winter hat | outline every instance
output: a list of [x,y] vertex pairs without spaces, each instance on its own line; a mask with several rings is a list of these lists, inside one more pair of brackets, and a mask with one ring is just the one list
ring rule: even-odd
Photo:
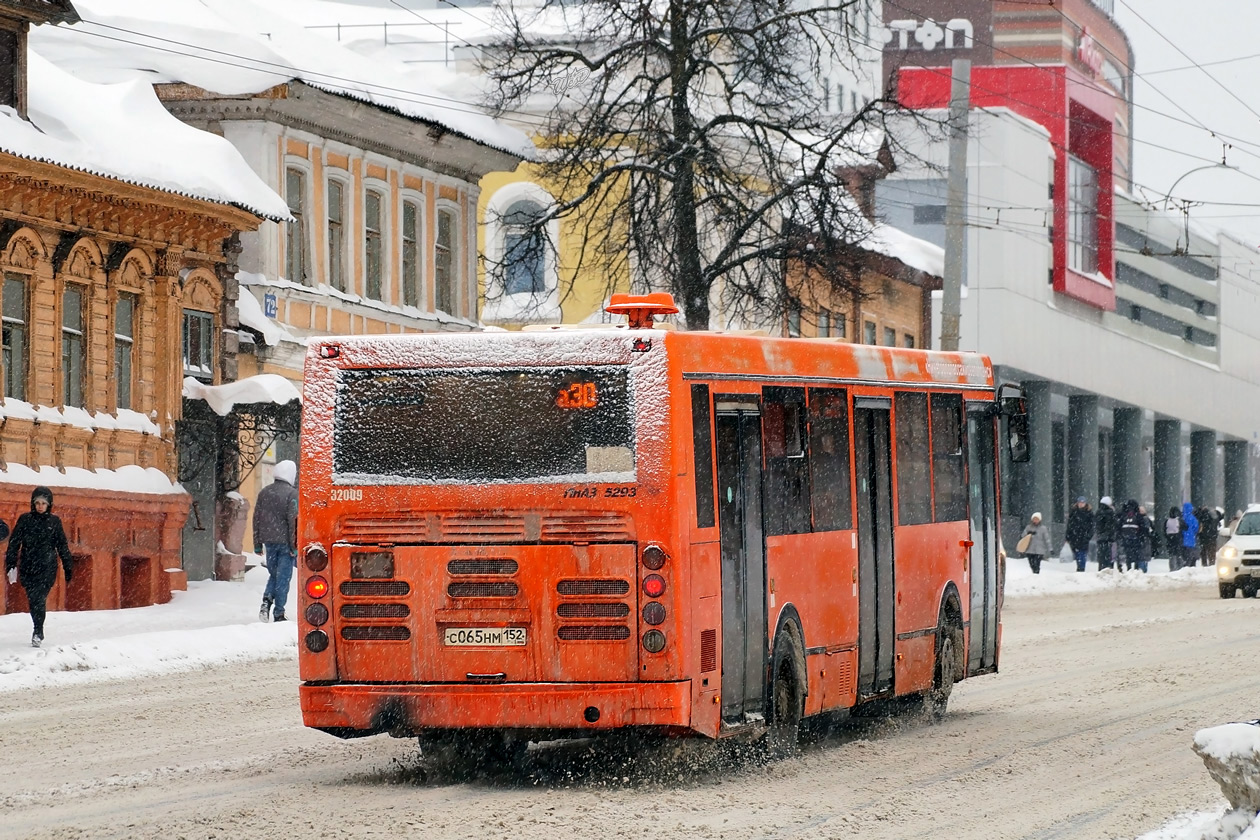
[[1076,500],[1077,504],[1081,504],[1086,503],[1087,499],[1083,496],[1079,496]]
[[1110,506],[1113,504],[1111,496],[1103,496],[1100,500],[1100,504]]
[[1039,512],[1034,512],[1031,516],[1031,520],[1041,521],[1043,515]]
[[39,486],[34,489],[31,496],[31,509],[34,510],[34,504],[37,498],[44,498],[47,502],[49,507],[49,511],[51,511],[53,500],[53,495],[50,489],[43,486]]
[[283,460],[276,464],[274,470],[274,476],[276,480],[280,480],[292,485],[295,484],[297,469],[296,464],[291,460]]

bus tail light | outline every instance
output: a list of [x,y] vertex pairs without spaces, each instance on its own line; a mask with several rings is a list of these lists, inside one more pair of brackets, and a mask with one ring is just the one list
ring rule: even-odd
[[308,650],[314,653],[320,653],[326,650],[329,645],[329,637],[323,630],[312,630],[306,634],[304,641]]
[[328,594],[329,588],[328,582],[323,576],[316,575],[309,578],[306,582],[306,592],[309,597],[318,599],[323,597]]
[[325,605],[321,603],[312,603],[305,609],[305,617],[308,623],[317,627],[321,626],[327,622],[329,618],[329,611]]
[[310,571],[315,572],[321,572],[328,566],[328,556],[327,552],[323,546],[318,544],[309,544],[304,551],[304,558],[305,564]]
[[666,584],[664,579],[661,575],[652,574],[644,578],[642,586],[644,594],[651,598],[659,598],[666,592]]
[[652,571],[658,571],[664,566],[668,556],[664,550],[658,545],[653,544],[646,547],[643,551],[641,559],[643,566]]
[[643,634],[642,639],[642,646],[650,653],[659,653],[664,649],[666,642],[664,633],[658,630],[652,629]]

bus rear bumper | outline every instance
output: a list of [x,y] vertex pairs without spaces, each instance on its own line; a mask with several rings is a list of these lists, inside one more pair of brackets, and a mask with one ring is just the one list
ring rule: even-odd
[[548,731],[605,730],[633,726],[685,729],[691,727],[691,681],[648,683],[506,684],[488,685],[450,684],[363,684],[301,685],[300,694],[304,725],[344,736],[382,732],[405,736],[435,729],[502,729]]

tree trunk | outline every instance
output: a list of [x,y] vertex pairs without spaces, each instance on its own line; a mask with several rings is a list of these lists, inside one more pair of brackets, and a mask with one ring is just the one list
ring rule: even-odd
[[675,150],[685,150],[674,161],[674,183],[671,190],[675,221],[674,240],[674,263],[678,272],[671,284],[686,319],[688,330],[703,330],[709,327],[709,290],[703,279],[699,243],[694,174],[694,150],[690,148],[694,139],[694,124],[688,99],[691,47],[687,32],[686,4],[674,0],[670,5],[671,55],[671,110],[674,127]]

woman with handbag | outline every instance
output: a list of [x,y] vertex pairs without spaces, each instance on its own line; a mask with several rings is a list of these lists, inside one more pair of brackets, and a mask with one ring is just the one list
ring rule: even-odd
[[1026,526],[1016,547],[1027,559],[1033,574],[1039,574],[1041,563],[1045,556],[1050,553],[1050,536],[1048,527],[1042,523],[1042,516],[1040,512],[1034,512],[1030,519],[1030,523]]

